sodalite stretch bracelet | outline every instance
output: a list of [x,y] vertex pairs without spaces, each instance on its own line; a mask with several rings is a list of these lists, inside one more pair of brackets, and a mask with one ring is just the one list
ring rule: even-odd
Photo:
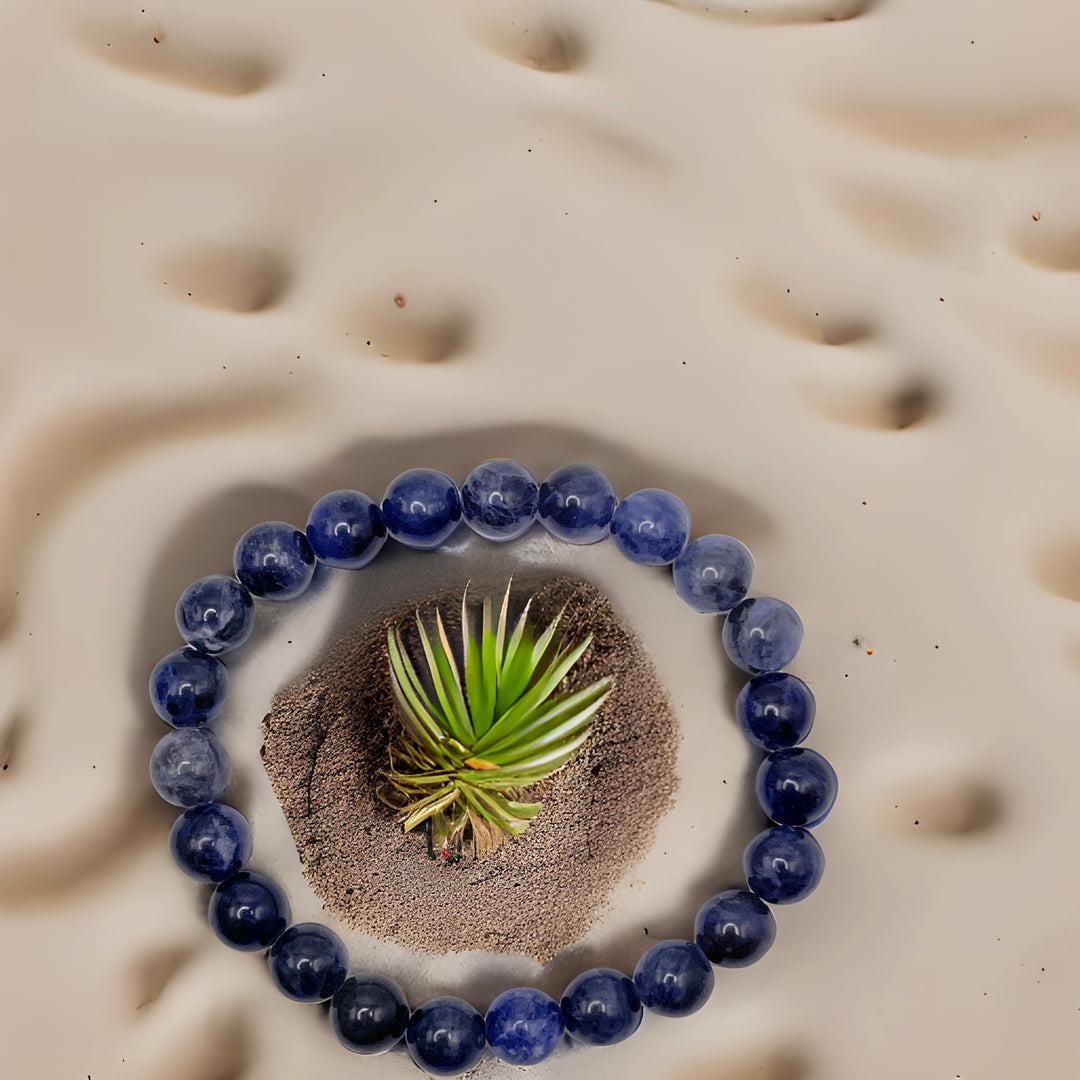
[[[333,491],[314,504],[305,530],[277,521],[260,523],[243,534],[234,551],[235,578],[215,574],[192,583],[177,602],[176,621],[187,646],[167,655],[152,669],[150,692],[154,709],[172,728],[151,754],[151,780],[162,799],[186,809],[172,828],[169,847],[181,871],[216,886],[209,907],[209,922],[219,938],[235,949],[266,952],[272,979],[286,996],[302,1002],[330,1001],[330,1024],[344,1047],[361,1054],[381,1054],[404,1038],[415,1062],[433,1076],[456,1076],[475,1064],[489,1045],[496,1056],[515,1065],[534,1065],[552,1053],[565,1036],[600,1045],[617,1043],[636,1031],[645,1008],[669,1016],[687,1016],[703,1006],[714,985],[713,966],[736,968],[751,964],[769,949],[777,932],[770,905],[798,902],[816,887],[824,869],[823,853],[808,829],[824,819],[836,798],[837,776],[823,756],[800,746],[814,722],[815,698],[801,679],[782,671],[800,648],[804,628],[794,609],[776,598],[746,598],[755,564],[745,545],[715,533],[689,541],[690,515],[682,500],[665,491],[645,488],[619,501],[610,480],[592,464],[559,467],[541,485],[527,468],[506,459],[478,465],[461,487],[436,469],[410,469],[390,483],[381,504],[354,490]],[[389,536],[410,548],[437,549],[463,519],[479,535],[500,542],[520,537],[537,519],[548,532],[572,544],[590,544],[610,536],[628,560],[649,565],[672,564],[676,592],[698,613],[727,614],[721,638],[729,658],[752,676],[736,698],[736,720],[749,742],[767,752],[756,776],[757,799],[774,824],[749,841],[743,857],[747,888],[726,890],[706,901],[696,916],[694,941],[669,940],[647,949],[631,977],[610,968],[594,968],[574,978],[559,1002],[534,988],[510,989],[496,998],[484,1016],[459,997],[439,997],[411,1012],[401,988],[380,974],[350,974],[347,947],[331,929],[318,923],[290,924],[290,905],[281,888],[266,875],[245,868],[252,854],[252,834],[244,815],[217,800],[230,781],[229,757],[206,725],[219,714],[227,697],[228,673],[219,656],[244,644],[253,629],[256,598],[287,601],[305,591],[319,562],[354,570],[373,561]]]

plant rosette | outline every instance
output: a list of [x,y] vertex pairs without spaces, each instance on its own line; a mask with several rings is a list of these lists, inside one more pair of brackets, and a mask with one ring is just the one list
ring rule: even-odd
[[574,693],[558,691],[591,643],[591,634],[574,646],[559,641],[556,635],[562,612],[538,636],[528,619],[530,600],[512,628],[509,621],[510,589],[508,585],[495,623],[491,598],[484,598],[479,635],[472,635],[466,590],[461,607],[461,673],[440,612],[436,611],[436,635],[429,635],[418,613],[416,627],[426,669],[421,677],[397,627],[387,632],[391,680],[401,719],[401,732],[389,750],[390,765],[379,798],[399,811],[406,831],[430,820],[433,844],[444,857],[460,856],[470,842],[479,855],[493,849],[505,836],[522,834],[542,805],[515,801],[521,791],[553,774],[575,756],[588,736],[592,720],[611,690],[611,678],[603,678]]
[[[755,561],[740,541],[717,533],[690,539],[690,513],[683,501],[661,489],[642,489],[619,501],[608,477],[592,464],[576,463],[554,470],[541,485],[522,464],[499,458],[477,466],[461,486],[437,469],[412,469],[393,479],[380,503],[352,489],[332,492],[315,503],[305,529],[276,520],[255,525],[241,537],[234,552],[234,576],[214,574],[192,583],[177,603],[176,620],[186,646],[162,658],[150,674],[150,693],[155,712],[173,728],[152,751],[150,780],[164,800],[183,809],[168,838],[174,861],[188,876],[215,885],[208,917],[216,936],[237,950],[265,952],[272,979],[284,995],[302,1003],[329,1002],[330,1026],[343,1046],[357,1054],[381,1054],[404,1040],[416,1064],[433,1076],[457,1076],[489,1053],[519,1067],[545,1060],[565,1039],[605,1046],[633,1035],[645,1011],[687,1017],[702,1007],[713,989],[716,968],[743,968],[766,954],[776,935],[773,906],[801,901],[815,889],[825,868],[823,852],[810,830],[827,816],[836,798],[837,776],[826,758],[802,745],[814,721],[815,699],[807,684],[784,670],[800,649],[804,627],[794,608],[772,597],[748,597]],[[496,543],[514,540],[536,522],[568,544],[591,544],[610,537],[627,560],[644,565],[671,565],[676,592],[695,611],[723,618],[722,644],[729,659],[750,676],[735,700],[735,719],[749,742],[765,752],[754,785],[759,804],[773,823],[749,842],[742,857],[746,882],[704,900],[689,939],[658,942],[643,953],[632,975],[601,966],[577,975],[558,1001],[531,987],[514,987],[497,996],[484,1015],[458,997],[438,997],[412,1010],[398,984],[380,972],[350,971],[347,949],[335,931],[319,923],[292,923],[288,897],[272,878],[249,867],[253,838],[245,816],[220,800],[232,775],[228,756],[211,730],[228,694],[228,670],[220,657],[243,645],[251,633],[259,601],[292,600],[309,586],[317,563],[355,571],[373,562],[388,539],[422,551],[441,547],[461,522]],[[389,677],[398,707],[399,728],[390,745],[380,798],[400,812],[406,830],[429,822],[439,850],[449,856],[472,846],[479,854],[528,827],[541,805],[522,801],[528,788],[566,764],[581,749],[612,685],[606,677],[580,689],[567,689],[566,680],[591,643],[557,641],[558,616],[541,631],[530,623],[528,607],[511,623],[509,586],[496,618],[492,598],[483,600],[477,621],[462,598],[460,649],[454,650],[439,612],[432,632],[417,614],[414,653],[401,626],[388,631]]]

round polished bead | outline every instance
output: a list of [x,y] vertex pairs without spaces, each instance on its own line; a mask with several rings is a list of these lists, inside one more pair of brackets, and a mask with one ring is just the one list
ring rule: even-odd
[[747,890],[731,889],[713,896],[702,905],[695,920],[695,940],[710,962],[719,966],[736,968],[748,966],[765,954],[774,942],[776,934],[776,921],[769,907],[759,898]]
[[496,541],[508,541],[520,536],[532,526],[538,508],[539,486],[533,473],[523,465],[509,459],[493,459],[482,463],[472,470],[461,488],[461,494],[464,518],[468,526],[481,536]]
[[226,788],[230,779],[231,767],[228,755],[216,737],[207,731],[197,728],[178,728],[165,735],[156,745],[150,759],[150,775],[152,784],[161,798],[172,805],[190,807],[215,800]]
[[530,1066],[544,1060],[556,1049],[563,1037],[564,1025],[559,1004],[547,994],[532,988],[515,988],[504,992],[493,1001],[486,1014],[485,1025],[487,1040],[493,1051],[501,1059],[516,1066]]
[[816,709],[815,698],[809,687],[796,676],[781,671],[756,676],[744,685],[737,698],[735,708],[737,722],[748,741],[766,750],[774,751],[797,745],[807,737],[812,726]]
[[239,540],[234,551],[234,568],[238,579],[254,595],[262,598],[281,601],[293,599],[307,588],[314,574],[316,559],[305,533],[292,524],[279,521],[266,521],[258,524],[247,530]]
[[379,505],[367,495],[353,490],[343,489],[326,494],[314,504],[307,522],[305,533],[317,559],[333,567],[347,569],[359,569],[371,562],[385,544],[387,533]]
[[248,589],[233,577],[217,574],[201,578],[189,586],[180,597],[175,610],[176,623],[183,639],[202,653],[217,655],[242,646],[248,639],[254,626],[255,616],[254,601]]
[[386,528],[397,541],[411,548],[426,550],[437,548],[453,533],[461,520],[462,512],[460,493],[453,479],[439,471],[423,467],[404,471],[392,481],[386,490],[381,506]]
[[175,727],[196,727],[205,724],[219,713],[225,702],[229,684],[227,668],[218,660],[190,648],[184,648],[168,654],[157,663],[151,673],[149,687],[152,706],[161,718]]
[[620,971],[608,968],[593,968],[579,975],[568,986],[561,1000],[561,1009],[566,1030],[574,1038],[597,1045],[610,1045],[624,1040],[637,1030],[643,1014],[641,1002],[632,980]]
[[714,975],[711,965],[702,950],[693,942],[669,940],[657,943],[645,952],[636,966],[633,981],[635,989],[643,1005],[653,1011],[666,1016],[678,1017],[690,1015],[702,1007],[711,993],[714,985]]
[[252,837],[250,827],[245,817],[232,807],[216,802],[193,807],[178,817],[171,830],[169,840],[170,851],[177,865],[185,874],[204,882],[218,883],[235,874],[250,859],[252,851]]
[[290,925],[274,942],[268,955],[268,963],[272,979],[283,994],[298,1002],[313,1003],[329,999],[342,987],[348,974],[349,958],[346,946],[337,934],[322,924],[310,922]]
[[211,897],[208,914],[211,926],[218,938],[234,949],[253,952],[264,951],[274,943],[286,928],[290,915],[290,906],[284,891],[274,880],[263,874],[251,871],[243,871],[232,876],[218,885]]
[[743,600],[748,592],[755,568],[754,559],[748,548],[735,538],[721,534],[709,534],[690,541],[675,560],[673,566],[673,577],[677,594],[694,610],[703,613],[718,613],[730,610]]
[[623,555],[633,562],[648,565],[665,565],[673,562],[687,544],[690,530],[690,513],[684,501],[665,490],[650,488],[632,493],[617,505],[612,518],[610,530],[617,546]]
[[577,544],[591,544],[604,539],[609,534],[610,524],[617,505],[617,498],[613,484],[603,472],[591,464],[575,463],[558,468],[548,476],[540,487],[538,513],[541,524],[558,539]]
[[837,776],[831,764],[818,752],[805,748],[792,748],[774,752],[767,756],[759,768],[756,780],[756,791],[761,808],[776,824],[806,827],[816,826],[826,817],[834,804],[837,792]]
[[379,975],[370,973],[360,973],[347,979],[331,1000],[329,1012],[331,1028],[343,1046],[353,1052],[366,1055],[376,1055],[388,1051],[402,1039],[411,1015],[404,993],[395,982]]
[[744,870],[750,889],[765,901],[775,904],[792,903],[803,899],[812,892],[820,881],[824,870],[824,855],[820,846],[812,834],[804,829],[785,826],[775,826],[760,833],[747,846],[744,852]]
[[307,589],[315,570],[315,555],[307,538],[299,528],[286,522],[261,522],[248,529],[238,542],[232,554],[232,564],[240,580],[250,592],[269,600],[291,600]]
[[723,645],[731,661],[739,667],[755,675],[778,671],[792,661],[798,652],[803,636],[803,624],[795,610],[783,601],[768,596],[743,600],[727,616],[722,633]]
[[484,1019],[474,1007],[461,999],[447,996],[432,999],[413,1013],[406,1029],[406,1040],[409,1052],[417,1065],[431,1075],[439,1077],[455,1077],[468,1070],[480,1060],[486,1044]]

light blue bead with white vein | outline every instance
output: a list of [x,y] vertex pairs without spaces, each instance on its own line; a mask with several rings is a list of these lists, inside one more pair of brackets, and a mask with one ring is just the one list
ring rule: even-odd
[[150,774],[153,786],[162,799],[175,806],[190,807],[216,800],[228,786],[231,770],[228,755],[218,740],[207,730],[189,727],[173,729],[159,741],[151,755]]
[[485,538],[497,541],[507,541],[519,537],[532,526],[538,508],[539,486],[533,473],[523,465],[508,459],[493,459],[482,463],[472,470],[461,488],[464,519],[469,527]]
[[780,600],[769,597],[745,599],[728,614],[722,633],[722,642],[729,657],[734,664],[754,675],[779,671],[792,661],[797,654],[803,638],[803,625],[799,616],[791,606]]
[[254,600],[247,588],[234,578],[225,575],[216,574],[204,577],[191,584],[179,598],[175,611],[176,622],[181,635],[188,643],[201,652],[213,655],[221,654],[240,647],[247,641],[253,629],[255,620]]
[[708,534],[690,541],[674,561],[673,578],[677,594],[696,611],[703,613],[720,613],[731,609],[746,597],[754,572],[755,562],[748,548],[735,538],[722,534]]
[[493,1052],[504,1061],[517,1066],[528,1066],[536,1064],[550,1056],[563,1039],[564,1027],[560,1005],[547,994],[532,988],[514,988],[499,995],[490,1005],[485,1018],[487,1040]]
[[616,508],[611,523],[611,533],[620,552],[633,562],[648,565],[665,565],[673,562],[686,545],[689,536],[691,520],[689,511],[682,499],[662,489],[649,488],[636,491],[621,501]]

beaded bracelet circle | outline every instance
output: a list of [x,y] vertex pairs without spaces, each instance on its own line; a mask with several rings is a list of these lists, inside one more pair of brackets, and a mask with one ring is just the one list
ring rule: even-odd
[[[690,540],[690,515],[684,501],[661,489],[642,489],[620,500],[604,472],[584,462],[562,466],[540,484],[529,469],[502,458],[477,465],[461,487],[437,469],[411,469],[392,480],[380,504],[358,491],[336,490],[315,503],[304,530],[277,520],[254,525],[234,548],[234,577],[214,574],[194,582],[179,598],[175,617],[186,646],[159,660],[149,679],[155,712],[174,728],[159,741],[150,759],[151,782],[164,800],[185,809],[170,831],[170,852],[182,872],[214,886],[208,921],[219,938],[237,950],[266,952],[272,979],[286,997],[309,1003],[329,1001],[330,1026],[345,1048],[360,1054],[382,1054],[404,1039],[416,1064],[433,1076],[457,1076],[477,1063],[487,1048],[511,1065],[533,1065],[552,1054],[567,1034],[582,1043],[615,1044],[635,1032],[646,1009],[668,1016],[687,1016],[702,1007],[714,986],[714,967],[741,968],[759,959],[772,945],[777,928],[770,906],[800,901],[816,888],[824,869],[823,852],[809,829],[824,820],[836,799],[837,775],[823,756],[801,746],[813,723],[816,699],[803,681],[784,671],[802,645],[803,623],[790,605],[770,597],[747,598],[755,563],[747,547],[730,536],[711,534]],[[478,534],[492,541],[511,541],[538,522],[553,535],[571,544],[592,544],[609,536],[630,562],[671,566],[677,594],[698,613],[725,615],[721,641],[732,662],[751,676],[734,703],[737,723],[750,743],[766,752],[756,776],[757,800],[773,824],[751,840],[742,856],[747,888],[728,889],[706,900],[696,916],[693,940],[664,940],[645,951],[631,977],[611,968],[593,968],[573,978],[559,1001],[525,986],[500,993],[483,1016],[460,997],[437,997],[412,1011],[397,983],[375,972],[349,973],[348,949],[333,930],[318,923],[290,924],[290,902],[274,880],[248,867],[253,838],[245,816],[219,800],[231,777],[227,753],[208,728],[227,700],[228,673],[219,656],[243,645],[254,627],[255,599],[288,600],[305,591],[318,561],[344,570],[365,567],[390,538],[408,547],[429,550],[443,544],[462,520]]]

